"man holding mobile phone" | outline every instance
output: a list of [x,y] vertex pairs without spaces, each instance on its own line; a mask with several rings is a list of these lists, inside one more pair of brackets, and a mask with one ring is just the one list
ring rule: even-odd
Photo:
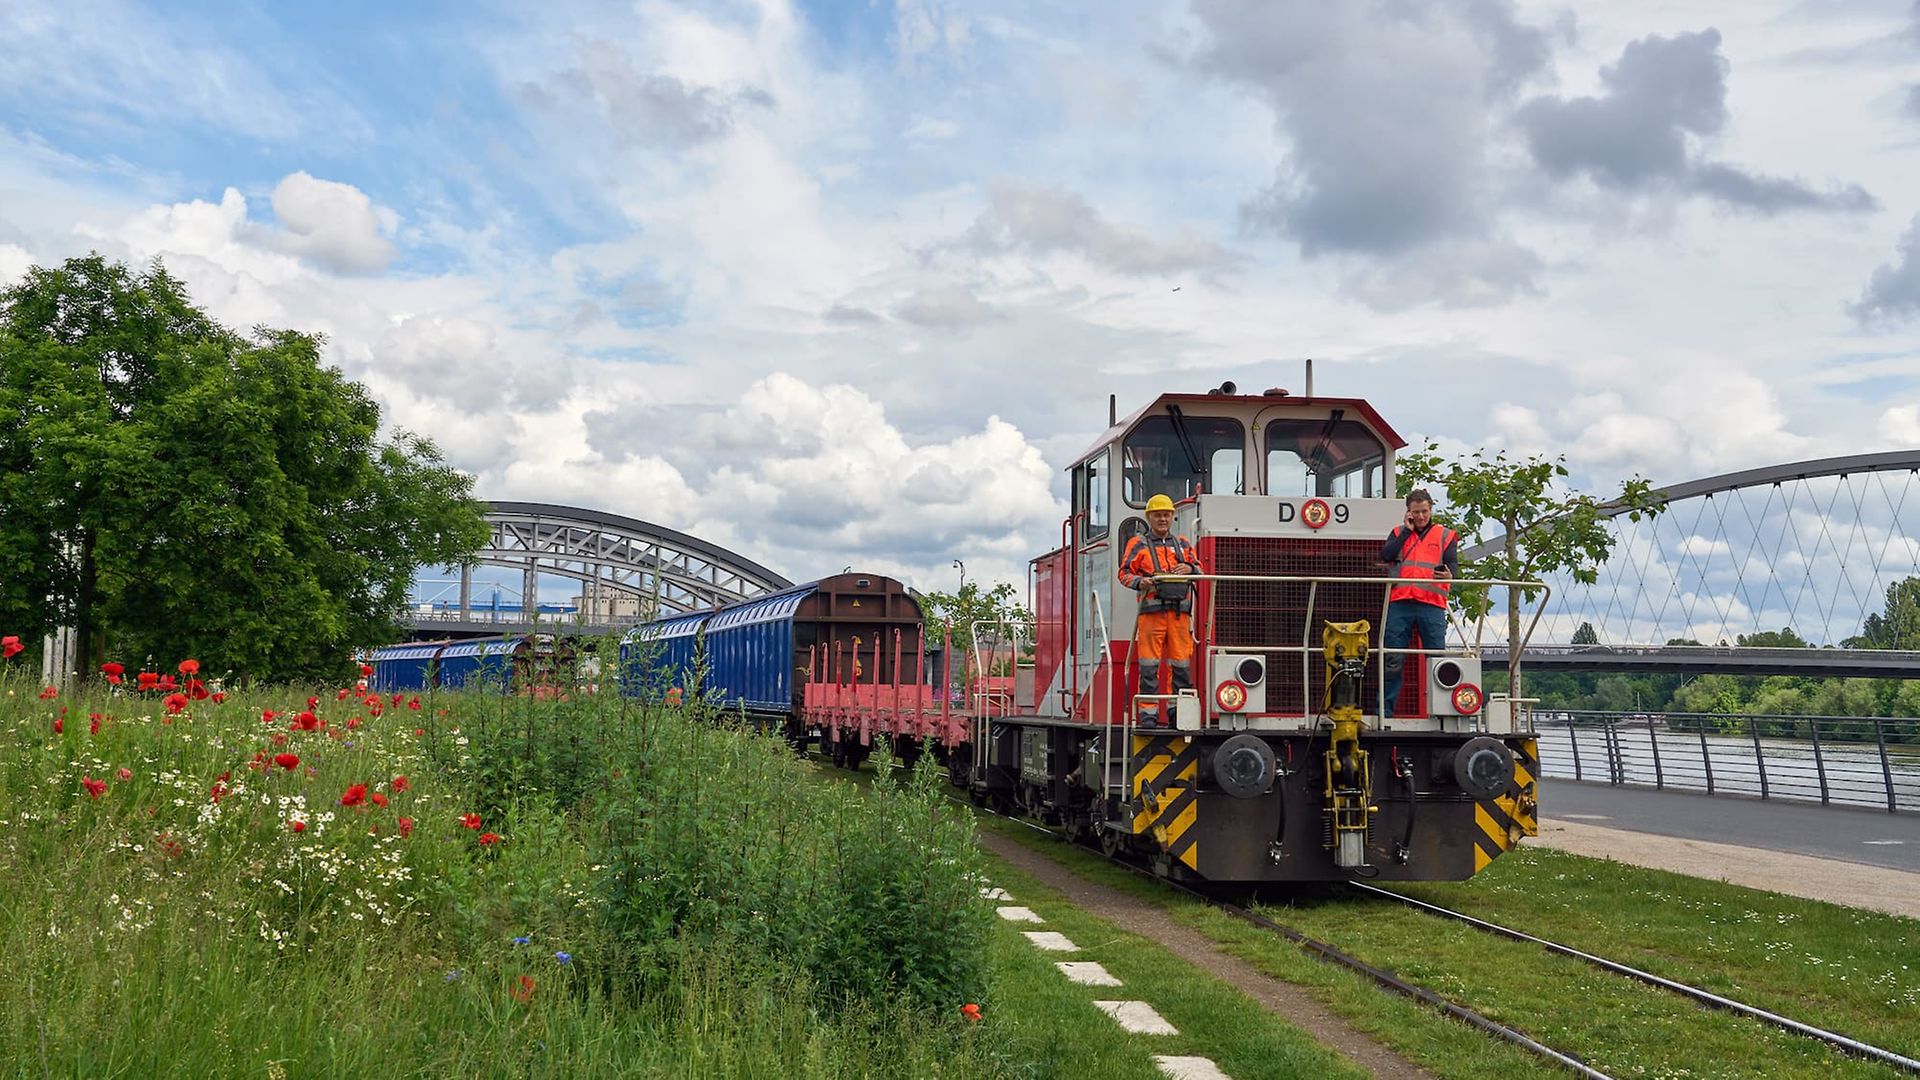
[[[1410,580],[1393,585],[1390,592],[1382,645],[1388,649],[1407,649],[1416,632],[1422,649],[1444,649],[1449,592],[1448,581],[1458,575],[1458,534],[1449,528],[1432,522],[1433,500],[1425,488],[1413,490],[1407,497],[1404,524],[1394,529],[1381,550],[1380,560],[1393,566],[1391,576]],[[1392,717],[1408,660],[1422,659],[1401,654],[1387,655],[1384,717]]]

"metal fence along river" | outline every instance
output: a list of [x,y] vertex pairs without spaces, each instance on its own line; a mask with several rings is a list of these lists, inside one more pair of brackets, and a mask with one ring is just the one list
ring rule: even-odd
[[1739,714],[1641,714],[1542,711],[1535,714],[1540,762],[1546,776],[1658,788],[1885,809],[1890,812],[1920,810],[1920,720],[1909,718],[1754,716]]

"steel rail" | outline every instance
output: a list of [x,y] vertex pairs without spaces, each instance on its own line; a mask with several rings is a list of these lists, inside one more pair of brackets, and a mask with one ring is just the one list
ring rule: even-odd
[[1495,935],[1540,946],[1551,953],[1576,959],[1607,971],[1681,995],[1701,1005],[1734,1013],[1787,1031],[1827,1043],[1847,1053],[1920,1076],[1920,1061],[1816,1026],[1811,1025],[1686,984],[1567,946],[1389,890],[1357,882],[1347,883],[1363,893],[1395,901],[1437,917],[1454,920]]
[[[1383,989],[1417,1001],[1489,1035],[1515,1045],[1588,1080],[1616,1080],[1611,1075],[1591,1067],[1574,1056],[1548,1046],[1517,1029],[1501,1023],[1343,951],[1335,947],[1238,905],[1218,899],[1187,885],[1113,858],[1109,863],[1180,892],[1257,927],[1279,935],[1301,947],[1316,959],[1354,971]],[[959,805],[1023,825],[1056,838],[1072,842],[1064,833],[949,793],[947,797]]]

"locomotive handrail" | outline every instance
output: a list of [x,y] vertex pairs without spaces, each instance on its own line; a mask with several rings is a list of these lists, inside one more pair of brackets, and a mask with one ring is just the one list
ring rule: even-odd
[[[1386,648],[1384,641],[1387,608],[1391,601],[1391,587],[1400,584],[1430,584],[1441,579],[1448,585],[1481,588],[1505,587],[1538,593],[1532,618],[1528,621],[1518,643],[1509,643],[1513,656],[1526,647],[1537,628],[1553,592],[1550,584],[1535,580],[1464,578],[1451,577],[1446,579],[1373,576],[1335,576],[1203,573],[1154,575],[1154,581],[1266,584],[1305,584],[1309,586],[1308,607],[1300,645],[1238,645],[1234,647],[1263,652],[1300,652],[1302,656],[1302,715],[1312,713],[1312,702],[1305,700],[1311,681],[1311,654],[1320,648],[1309,641],[1318,587],[1322,584],[1361,584],[1384,586],[1379,629],[1381,645],[1371,647],[1378,657],[1377,716],[1386,712],[1385,687],[1387,658],[1394,655],[1432,655],[1477,658],[1485,632],[1486,617],[1477,620],[1473,644],[1439,649]],[[1220,604],[1210,593],[1208,608],[1209,641],[1216,637],[1212,632]],[[1445,609],[1451,622],[1452,605]]]

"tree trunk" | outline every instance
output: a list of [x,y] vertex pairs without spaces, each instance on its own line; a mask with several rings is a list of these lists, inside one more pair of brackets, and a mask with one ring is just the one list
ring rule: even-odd
[[[1519,699],[1523,694],[1520,651],[1521,647],[1520,610],[1521,596],[1518,587],[1509,585],[1507,589],[1508,612],[1509,699]],[[1511,573],[1518,579],[1520,562],[1518,556],[1515,522],[1502,523],[1506,526],[1504,542],[1507,565]]]

